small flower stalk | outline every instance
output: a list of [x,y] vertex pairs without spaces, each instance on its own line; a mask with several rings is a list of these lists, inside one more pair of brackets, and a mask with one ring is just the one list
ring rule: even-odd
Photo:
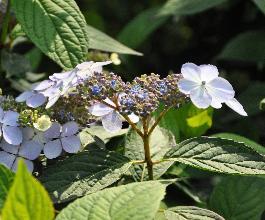
[[[81,150],[81,144],[78,134],[80,127],[84,128],[96,121],[101,121],[103,127],[109,132],[117,132],[121,129],[125,120],[138,134],[144,143],[145,161],[147,167],[149,179],[153,179],[153,168],[154,162],[151,157],[149,140],[152,133],[168,110],[172,108],[178,108],[190,101],[198,108],[207,108],[211,106],[218,109],[224,104],[243,116],[247,115],[243,107],[235,98],[235,92],[229,82],[219,76],[218,69],[212,65],[196,65],[188,62],[182,66],[180,74],[171,74],[162,80],[158,74],[143,75],[130,82],[124,82],[120,76],[111,72],[103,71],[102,67],[110,62],[91,62],[80,63],[71,71],[63,73],[55,73],[45,80],[33,86],[31,91],[26,91],[17,97],[15,101],[11,101],[6,98],[2,98],[0,112],[0,134],[1,140],[0,162],[15,171],[17,157],[22,157],[29,165],[29,170],[33,171],[33,165],[30,160],[35,160],[42,152],[49,160],[61,156],[63,151],[67,153],[75,153]],[[152,115],[162,105],[164,109],[154,121]],[[114,61],[118,63],[117,57],[113,56]],[[36,149],[32,150],[35,143]],[[10,145],[15,145],[15,148]]]

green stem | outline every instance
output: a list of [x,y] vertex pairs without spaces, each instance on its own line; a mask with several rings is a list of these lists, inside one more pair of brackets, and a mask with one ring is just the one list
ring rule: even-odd
[[149,137],[155,128],[159,123],[164,116],[169,110],[172,106],[171,106],[167,108],[162,111],[157,118],[155,122],[150,129],[148,133]]
[[143,124],[144,134],[142,138],[143,139],[144,147],[145,157],[145,161],[147,165],[148,174],[149,178],[149,180],[153,180],[153,162],[151,156],[150,147],[149,138],[150,136],[148,134],[148,125],[146,117],[144,120],[143,118]]
[[10,16],[10,1],[8,1],[6,12],[4,16],[2,28],[1,39],[1,43],[3,44],[5,43],[8,31],[8,28]]

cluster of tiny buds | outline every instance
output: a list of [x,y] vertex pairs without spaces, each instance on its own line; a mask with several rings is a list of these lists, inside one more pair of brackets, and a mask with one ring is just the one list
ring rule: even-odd
[[111,72],[103,72],[99,73],[95,72],[93,76],[86,81],[81,84],[77,87],[77,90],[79,94],[83,99],[90,100],[94,100],[101,101],[107,98],[107,97],[111,97],[118,93],[121,93],[124,89],[125,84],[122,80],[120,76],[118,76]]
[[96,102],[101,102],[107,98],[119,97],[115,101],[119,106],[119,113],[127,115],[133,113],[141,117],[146,117],[156,110],[162,102],[166,106],[178,106],[185,101],[186,95],[178,91],[177,83],[181,79],[181,75],[177,74],[172,74],[163,79],[160,79],[159,75],[153,73],[149,75],[142,75],[141,77],[137,77],[131,82],[124,83],[121,78],[113,73],[105,72],[100,73],[96,73],[89,79],[77,87],[77,94],[83,100],[83,104],[92,105]]

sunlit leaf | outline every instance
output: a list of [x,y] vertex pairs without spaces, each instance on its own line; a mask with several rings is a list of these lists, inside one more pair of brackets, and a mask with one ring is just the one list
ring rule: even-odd
[[5,220],[33,220],[31,219],[38,220],[54,220],[54,212],[52,203],[47,193],[42,185],[34,178],[31,175],[27,170],[27,168],[23,162],[24,161],[19,161],[18,169],[14,179],[14,181],[11,187],[2,211],[2,219]]
[[197,168],[217,172],[230,174],[245,175],[265,175],[265,158],[252,149],[246,146],[245,144],[226,139],[219,138],[213,137],[199,137],[197,138],[192,138],[182,142],[172,149],[166,154],[165,158],[179,162]]
[[164,211],[165,215],[167,220],[210,220],[225,220],[224,218],[217,214],[212,211],[205,209],[197,207],[191,206],[178,206],[176,207],[170,208]]
[[27,35],[43,52],[65,69],[71,69],[86,59],[87,49],[87,36],[86,23],[84,18],[74,0],[30,0],[13,0],[12,3],[17,18],[23,29]]
[[154,219],[156,213],[159,207],[160,202],[165,194],[165,185],[155,181],[151,181],[151,182],[133,183],[117,187],[106,189],[99,192],[94,193],[77,200],[62,210],[55,220],[99,220],[97,219],[104,220],[116,219],[129,220],[148,220]]
[[77,154],[54,165],[45,170],[41,178],[41,181],[49,192],[53,200],[57,203],[68,201],[102,189],[112,184],[121,178],[122,175],[127,172],[127,171],[131,165],[129,159],[117,153],[104,150],[98,148],[94,148],[91,146],[88,151]]

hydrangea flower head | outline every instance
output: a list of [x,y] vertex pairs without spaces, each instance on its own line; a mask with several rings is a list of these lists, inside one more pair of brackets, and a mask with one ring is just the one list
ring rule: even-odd
[[198,66],[192,63],[187,63],[182,66],[181,71],[183,78],[178,83],[178,87],[181,92],[190,96],[191,100],[196,107],[201,108],[206,108],[210,106],[214,108],[221,108],[223,103],[224,103],[241,115],[246,116],[247,114],[244,109],[242,105],[234,98],[235,92],[232,86],[228,81],[223,78],[218,76],[219,74],[217,67],[210,65],[202,65]]
[[19,114],[16,112],[12,111],[8,111],[4,112],[2,108],[0,106],[0,137],[4,136],[3,137],[7,143],[15,145],[19,145],[22,141],[22,133],[19,127],[17,121],[18,123]]
[[49,140],[44,146],[44,153],[47,158],[52,159],[57,157],[61,154],[63,149],[67,152],[70,153],[74,153],[78,152],[81,146],[81,143],[79,137],[77,137],[77,133],[79,129],[77,123],[72,121],[73,122],[68,122],[61,126],[58,122],[54,122],[50,128],[44,133],[44,137]]

